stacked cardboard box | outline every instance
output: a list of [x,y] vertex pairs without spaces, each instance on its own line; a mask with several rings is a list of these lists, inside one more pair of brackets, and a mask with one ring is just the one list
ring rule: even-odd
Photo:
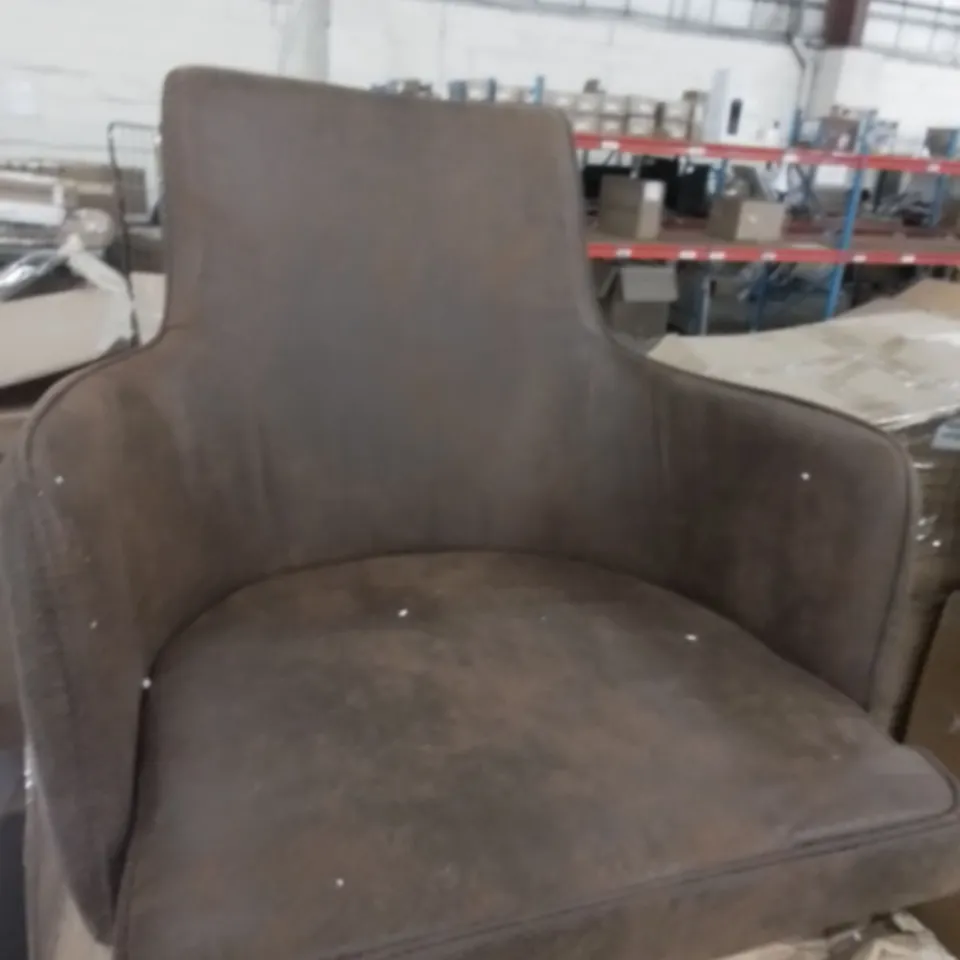
[[567,91],[544,91],[543,105],[564,111],[568,116],[574,133],[595,134],[600,134],[600,105],[602,95],[595,93],[578,93]]
[[535,102],[535,92],[532,87],[497,83],[494,92],[494,101],[504,103],[524,103],[531,104]]
[[68,211],[76,208],[76,191],[58,177],[35,173],[0,169],[0,219],[10,222],[48,226],[59,226],[65,218]]
[[565,111],[570,118],[572,128],[575,133],[587,133],[614,137],[624,133],[629,100],[626,96],[594,90],[577,93],[558,91],[546,91],[544,95],[544,104]]
[[656,133],[657,125],[657,111],[660,103],[656,99],[639,95],[633,95],[628,98],[628,111],[625,121],[625,133],[632,136],[651,136]]
[[666,186],[661,181],[636,179],[612,175],[608,175],[602,179],[598,211],[598,227],[601,232],[633,239],[654,239],[660,235]]
[[[461,101],[489,101],[505,103],[540,103],[567,113],[574,133],[614,137],[624,134],[635,136],[654,136],[695,140],[700,140],[707,98],[706,91],[686,90],[679,101],[666,101],[646,96],[609,93],[602,90],[598,80],[587,81],[582,91],[542,90],[539,100],[532,86],[502,84],[493,78],[455,80],[447,87],[450,99]],[[417,95],[424,86],[417,81],[396,81],[380,89]]]
[[110,164],[75,161],[71,162],[37,161],[26,164],[6,164],[4,170],[54,179],[61,183],[72,199],[72,204],[75,208],[98,209],[116,218],[119,211],[119,197],[122,191],[126,214],[136,216],[146,215],[148,211],[148,197],[146,173],[141,167],[120,167],[118,178]]
[[[909,597],[896,622],[902,635],[903,667],[908,677],[917,677],[947,596],[960,587],[960,378],[960,286],[926,279],[899,297],[872,304],[826,322],[750,335],[682,338],[668,335],[652,353],[660,361],[715,377],[797,397],[844,412],[885,429],[903,445],[916,466],[922,502],[922,515],[914,535],[914,555],[909,574]],[[910,690],[883,690],[874,706],[878,718],[899,730],[906,715]]]
[[687,139],[691,122],[691,105],[683,100],[678,101],[664,101],[659,104],[656,118],[657,122],[656,134],[671,139]]

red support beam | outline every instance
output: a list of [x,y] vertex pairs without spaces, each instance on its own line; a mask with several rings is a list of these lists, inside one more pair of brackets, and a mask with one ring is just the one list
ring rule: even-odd
[[869,0],[826,0],[824,28],[824,41],[828,47],[857,47],[861,45],[866,14]]

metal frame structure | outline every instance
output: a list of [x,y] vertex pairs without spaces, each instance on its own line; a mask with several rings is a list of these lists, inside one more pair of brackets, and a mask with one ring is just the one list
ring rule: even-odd
[[[109,161],[113,175],[118,207],[118,228],[120,233],[121,269],[132,303],[134,299],[134,292],[132,282],[132,256],[129,215],[128,215],[122,169],[119,158],[117,137],[124,132],[146,134],[152,137],[154,153],[157,157],[158,183],[158,192],[162,197],[162,167],[159,161],[160,133],[156,126],[148,124],[120,121],[114,121],[109,124],[107,130],[107,140]],[[131,316],[132,326],[132,342],[134,346],[139,346],[142,340],[139,320],[134,309]]]
[[865,4],[862,45],[899,56],[923,62],[957,63],[960,59],[960,6],[952,0],[864,0]]
[[[604,150],[637,157],[648,155],[719,161],[720,176],[728,160],[786,164],[798,167],[806,181],[813,182],[808,169],[822,165],[843,166],[854,172],[837,239],[812,246],[809,237],[790,241],[789,237],[775,244],[735,243],[708,237],[703,229],[665,227],[657,241],[640,241],[594,236],[588,238],[588,257],[600,260],[631,261],[653,260],[710,264],[726,263],[775,265],[780,264],[820,264],[832,266],[824,317],[833,316],[839,304],[845,268],[851,265],[905,266],[928,267],[941,266],[960,267],[960,238],[954,236],[918,237],[857,234],[856,227],[863,177],[868,170],[888,170],[939,175],[930,220],[935,225],[940,216],[948,177],[960,175],[960,159],[911,157],[860,152],[867,140],[869,120],[861,125],[855,152],[710,143],[704,144],[644,137],[618,137],[578,134],[573,139],[580,150]],[[765,299],[768,271],[763,270],[754,295],[756,328]],[[708,298],[704,295],[699,322],[699,332],[707,332]],[[960,130],[952,136],[950,153],[956,156],[960,142]]]
[[[649,260],[703,264],[698,325],[699,332],[707,332],[714,267],[722,263],[759,264],[745,297],[754,305],[752,327],[758,329],[769,294],[787,290],[825,294],[825,319],[834,315],[840,304],[846,270],[852,266],[960,267],[960,239],[954,236],[865,235],[857,232],[864,181],[868,172],[890,171],[937,176],[926,226],[938,226],[950,176],[960,176],[960,129],[952,131],[945,158],[870,153],[871,146],[888,143],[874,110],[861,116],[851,151],[797,145],[804,126],[799,108],[793,118],[789,146],[782,147],[721,143],[700,143],[656,137],[592,133],[574,133],[574,145],[583,164],[594,153],[606,154],[605,162],[637,162],[644,156],[669,157],[699,162],[714,161],[713,192],[722,194],[730,161],[784,166],[799,180],[805,208],[814,213],[813,226],[824,238],[812,244],[810,236],[768,244],[722,242],[707,235],[704,229],[666,227],[655,241],[637,241],[595,234],[587,240],[590,259],[616,261]],[[816,170],[822,166],[840,166],[852,171],[844,212],[839,222],[826,217],[815,193]],[[798,264],[821,265],[830,269],[815,277],[803,277],[791,267]],[[556,0],[507,0],[509,6],[545,9]],[[531,103],[542,103],[546,79],[541,75],[531,87]],[[490,78],[487,99],[495,99],[496,82]],[[452,99],[466,99],[466,91],[451,91]],[[607,13],[613,8],[604,2]]]
[[[820,38],[828,0],[744,0],[751,7],[746,23],[735,23],[720,16],[720,0],[696,3],[691,0],[458,0],[475,5],[524,12],[537,12],[565,16],[620,18],[677,31],[708,33],[715,36],[727,36],[784,42],[789,36],[814,40]],[[444,3],[452,0],[435,0]]]

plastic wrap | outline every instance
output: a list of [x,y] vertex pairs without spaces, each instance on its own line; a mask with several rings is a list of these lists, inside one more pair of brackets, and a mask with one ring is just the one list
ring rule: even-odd
[[952,960],[952,956],[923,924],[909,914],[899,913],[888,919],[878,921],[864,928],[851,928],[821,939],[791,942],[779,942],[731,957],[726,960]]
[[[917,309],[865,315],[763,333],[700,338],[667,336],[651,354],[660,361],[720,379],[744,384],[803,399],[841,411],[892,431],[960,412],[960,320]],[[960,450],[960,428],[956,444]]]
[[[63,292],[37,295],[0,304],[0,388],[55,374],[95,361],[112,349],[127,342],[131,334],[131,301],[126,282],[93,256],[81,252],[78,256],[71,255],[68,261],[75,272],[90,279],[91,283]],[[134,274],[132,278],[133,300],[141,341],[145,343],[155,338],[160,329],[165,296],[164,277]]]
[[[668,336],[658,343],[650,355],[663,362],[715,378],[802,399],[843,412],[888,431],[905,446],[917,471],[923,511],[915,533],[908,602],[899,612],[898,629],[907,639],[899,645],[907,677],[916,675],[947,596],[960,586],[960,319],[925,309],[893,309],[890,302],[882,310],[805,326],[755,334],[695,338]],[[877,713],[897,727],[902,720],[904,702],[911,692],[909,688],[889,692],[890,701],[877,705]],[[960,305],[960,286],[948,285],[956,302]]]

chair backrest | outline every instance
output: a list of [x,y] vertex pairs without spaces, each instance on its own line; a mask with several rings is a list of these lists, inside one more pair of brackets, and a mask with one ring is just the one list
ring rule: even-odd
[[0,504],[8,609],[20,656],[21,691],[41,788],[72,887],[89,924],[108,937],[134,794],[143,678],[169,638],[193,618],[237,587],[281,570],[381,553],[472,548],[560,554],[643,571],[658,555],[645,502],[659,483],[649,380],[600,333],[585,263],[575,164],[565,119],[545,109],[427,102],[208,69],[186,69],[168,78],[163,111],[168,300],[164,331],[155,344],[71,380],[36,411],[16,463],[14,487]]
[[[614,359],[598,324],[584,253],[582,215],[569,128],[561,114],[536,108],[443,103],[212,71],[189,71],[172,77],[165,96],[164,143],[169,210],[170,328],[193,341],[225,388],[243,432],[229,446],[237,499],[254,529],[257,552],[284,567],[373,552],[474,547],[594,552],[598,512],[623,526],[621,497],[641,495],[629,448],[643,450],[643,379]],[[615,453],[608,444],[621,429],[632,433]]]

